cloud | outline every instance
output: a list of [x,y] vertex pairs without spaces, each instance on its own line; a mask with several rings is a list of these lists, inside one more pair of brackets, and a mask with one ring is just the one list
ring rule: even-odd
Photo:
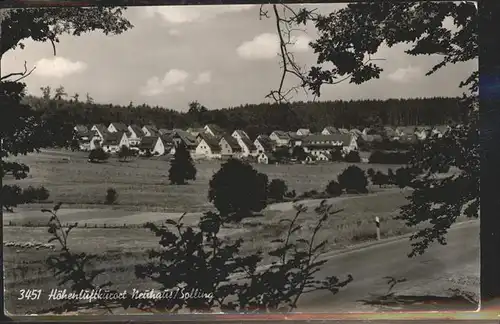
[[410,82],[416,79],[422,77],[423,73],[419,67],[414,67],[410,65],[411,66],[409,66],[405,68],[399,68],[390,74],[388,75],[388,79],[394,82],[405,83]]
[[240,12],[249,10],[255,8],[255,5],[214,5],[210,6],[159,6],[145,7],[145,16],[149,18],[157,15],[167,22],[173,24],[178,24],[189,23],[199,21],[205,21],[214,18],[223,14]]
[[147,80],[146,85],[140,89],[141,94],[147,96],[155,96],[165,92],[169,90],[180,91],[185,91],[184,85],[190,74],[183,70],[175,69],[170,69],[164,76],[161,80],[156,76],[151,78]]
[[83,62],[79,61],[74,62],[68,59],[61,57],[56,57],[49,59],[43,58],[36,62],[35,67],[34,74],[44,77],[62,78],[72,74],[84,72],[83,71],[87,68],[87,64]]
[[209,83],[211,82],[211,73],[210,71],[206,71],[199,74],[194,82],[194,83],[199,85]]
[[[279,51],[279,38],[277,34],[271,33],[264,33],[254,37],[251,41],[247,41],[241,44],[236,50],[239,56],[245,59],[252,60],[270,59],[276,57]],[[309,44],[311,40],[309,36],[305,35],[301,35],[292,37],[291,42],[294,44],[289,47],[290,52],[305,52],[310,49]]]
[[168,31],[169,35],[173,36],[177,36],[180,35],[180,31],[177,29],[171,29]]

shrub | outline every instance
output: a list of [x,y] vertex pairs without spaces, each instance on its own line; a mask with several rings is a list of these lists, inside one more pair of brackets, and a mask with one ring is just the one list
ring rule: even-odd
[[268,188],[268,198],[278,202],[284,201],[283,200],[288,190],[288,188],[284,180],[278,179],[274,179],[269,183]]
[[331,181],[330,181],[326,187],[325,192],[334,197],[340,196],[342,193],[343,189],[342,187],[337,181],[333,180]]
[[91,150],[89,154],[88,161],[92,163],[101,162],[102,162],[108,159],[109,157],[109,155],[101,148],[97,148],[92,150]]
[[390,183],[389,178],[387,175],[380,171],[378,171],[371,177],[372,183],[373,185],[377,185],[380,187],[387,185]]
[[332,159],[333,163],[334,162],[342,161],[343,159],[342,151],[339,149],[335,149],[330,152]]
[[122,162],[127,160],[127,158],[132,157],[134,154],[132,150],[128,147],[124,145],[122,145],[118,153],[118,157],[119,161],[123,161]]
[[395,179],[394,184],[395,184],[400,188],[402,189],[406,187],[410,187],[413,180],[417,177],[419,171],[414,168],[407,167],[397,168],[395,175]]
[[361,162],[361,158],[358,151],[350,151],[344,158],[345,161],[351,163],[357,163]]
[[171,184],[179,185],[183,185],[187,183],[187,180],[195,180],[197,171],[190,153],[185,145],[181,144],[176,147],[174,156],[170,163],[169,175],[168,176]]
[[299,161],[303,161],[306,159],[307,155],[304,150],[303,147],[299,146],[295,146],[293,149],[292,153],[292,157],[298,160]]
[[341,173],[338,177],[338,181],[342,188],[346,190],[346,192],[351,193],[368,193],[367,189],[368,181],[364,171],[357,166],[351,165]]
[[268,180],[267,175],[258,172],[249,164],[236,159],[231,158],[221,166],[220,170],[213,176],[209,183],[209,191],[208,195],[209,201],[213,203],[222,216],[230,218],[232,221],[237,222],[246,217],[251,216],[253,212],[259,212],[267,206]]
[[108,188],[106,192],[105,201],[106,204],[113,204],[117,201],[118,197],[118,195],[117,191],[113,188]]

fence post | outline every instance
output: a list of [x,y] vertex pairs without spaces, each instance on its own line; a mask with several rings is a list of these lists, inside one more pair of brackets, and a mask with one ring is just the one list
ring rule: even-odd
[[380,237],[380,220],[378,216],[376,218],[375,216],[376,230],[377,240],[378,240],[382,239]]

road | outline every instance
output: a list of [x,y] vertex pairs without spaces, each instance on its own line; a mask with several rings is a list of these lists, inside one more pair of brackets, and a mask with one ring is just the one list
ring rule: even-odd
[[[374,300],[373,295],[378,296],[386,294],[389,287],[384,277],[389,276],[396,278],[406,278],[407,281],[396,285],[393,290],[398,295],[425,296],[446,296],[447,289],[461,286],[450,281],[454,276],[458,278],[462,275],[470,275],[479,277],[479,220],[456,225],[451,228],[447,238],[448,243],[445,247],[435,243],[421,256],[410,258],[406,257],[410,249],[408,238],[389,242],[329,257],[329,261],[323,267],[316,277],[318,278],[335,275],[341,278],[350,273],[355,280],[334,296],[329,291],[320,291],[311,293],[302,297],[298,307],[298,311],[305,312],[358,312],[384,310],[429,310],[430,305],[418,305],[406,303],[397,307],[385,307],[369,305],[361,300]],[[442,301],[432,307],[439,309],[447,309],[451,307],[462,310],[474,310],[476,306],[460,302],[453,302],[445,305]],[[468,284],[467,290],[474,292],[479,290],[478,283]]]

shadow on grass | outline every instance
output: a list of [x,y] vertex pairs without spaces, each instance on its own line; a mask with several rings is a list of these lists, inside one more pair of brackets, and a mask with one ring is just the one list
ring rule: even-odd
[[379,296],[371,296],[370,298],[362,300],[357,300],[365,305],[384,307],[395,310],[416,311],[473,311],[477,310],[478,306],[476,302],[465,296],[455,295],[447,297],[443,296],[424,295],[420,296],[402,295],[390,294]]

